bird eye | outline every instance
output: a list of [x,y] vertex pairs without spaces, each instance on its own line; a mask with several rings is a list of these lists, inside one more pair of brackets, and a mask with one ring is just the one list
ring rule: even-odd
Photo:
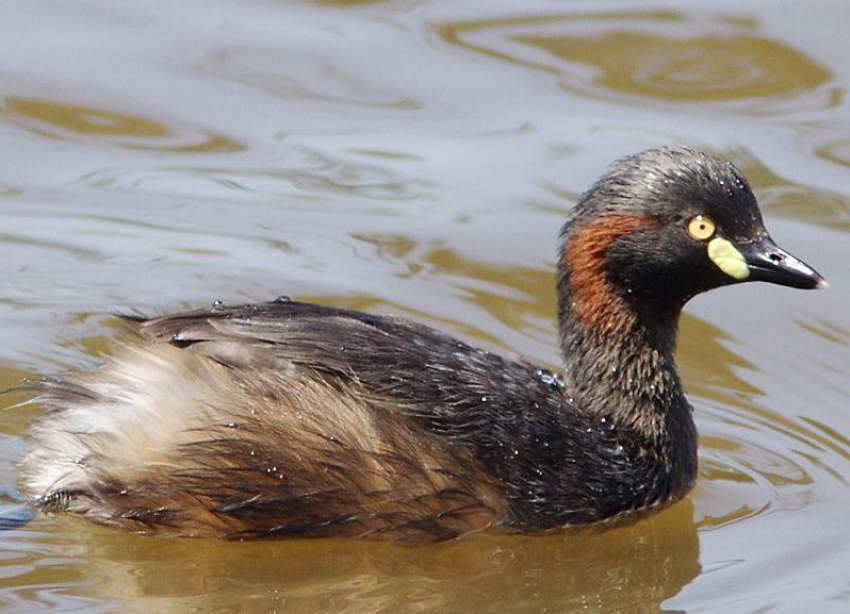
[[697,240],[703,241],[709,239],[715,234],[716,226],[714,222],[710,217],[703,215],[697,215],[688,222],[687,230],[691,237]]

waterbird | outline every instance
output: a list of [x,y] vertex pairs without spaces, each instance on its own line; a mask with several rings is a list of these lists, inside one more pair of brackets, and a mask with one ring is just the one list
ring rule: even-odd
[[404,540],[446,540],[492,527],[521,532],[537,532],[639,515],[678,500],[693,487],[697,473],[697,431],[674,360],[677,325],[683,305],[696,294],[722,286],[758,280],[807,290],[827,283],[816,271],[777,246],[769,236],[750,186],[733,164],[683,146],[650,149],[615,162],[578,201],[562,228],[557,259],[557,304],[563,373],[551,372],[523,359],[511,360],[469,345],[417,322],[279,298],[271,302],[232,306],[217,302],[209,308],[156,317],[127,316],[132,335],[98,369],[73,371],[26,384],[45,411],[31,429],[32,448],[21,464],[21,490],[39,509],[85,517],[94,522],[147,534],[235,539],[328,536]]

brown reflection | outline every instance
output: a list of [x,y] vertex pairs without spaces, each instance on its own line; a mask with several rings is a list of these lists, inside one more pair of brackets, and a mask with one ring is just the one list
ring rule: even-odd
[[423,157],[408,152],[377,149],[355,148],[348,148],[348,152],[375,158],[402,161],[423,161]]
[[[809,319],[803,320],[795,320],[795,324],[801,328],[823,339],[839,345],[846,346],[850,345],[850,330],[824,318],[816,317],[810,317]],[[836,373],[844,375],[844,373],[839,367],[839,365],[826,365]]]
[[[74,557],[73,569],[87,580],[85,586],[68,591],[99,600],[143,604],[148,611],[166,612],[203,611],[388,613],[421,611],[511,613],[523,612],[654,613],[701,572],[698,537],[691,502],[686,500],[654,516],[633,524],[602,531],[563,532],[532,537],[494,532],[451,543],[422,546],[397,546],[392,544],[333,540],[232,543],[192,540],[172,540],[138,537],[62,517],[38,520],[35,529],[52,522],[51,541],[60,545],[54,556]],[[38,568],[29,580],[37,582]]]
[[829,161],[843,166],[850,167],[850,138],[841,138],[832,140],[822,144],[815,149],[815,153],[820,157]]
[[[447,41],[496,58],[547,71],[558,76],[561,86],[568,91],[595,97],[631,97],[689,103],[711,103],[758,99],[786,99],[817,90],[834,79],[832,72],[785,42],[756,35],[753,22],[720,17],[708,21],[677,13],[587,13],[450,23],[438,27]],[[820,105],[835,104],[835,99],[828,97]]]
[[726,405],[735,405],[737,396],[742,393],[747,395],[760,394],[759,390],[737,375],[736,369],[754,369],[753,365],[743,357],[725,347],[724,343],[732,340],[721,328],[686,313],[682,317],[678,342],[677,359],[684,382],[689,392],[700,397],[714,400]]
[[203,133],[199,141],[196,135],[190,137],[193,142],[184,143],[185,138],[175,134],[163,124],[147,119],[114,111],[58,102],[21,97],[9,96],[4,99],[3,114],[19,125],[33,132],[46,137],[64,140],[79,138],[106,140],[124,147],[181,153],[204,153],[242,151],[245,147],[238,142],[223,136],[211,133]]
[[410,256],[418,246],[417,242],[412,238],[398,234],[376,233],[372,234],[360,233],[352,233],[350,238],[370,244],[375,248],[377,256],[383,260],[394,262],[405,262],[408,270],[398,275],[403,278],[413,277],[421,272],[424,267],[422,263],[410,259]]
[[33,410],[20,404],[26,401],[31,396],[16,389],[26,380],[38,378],[38,374],[22,370],[12,366],[0,364],[0,415],[3,419],[1,432],[5,434],[19,434],[24,432],[29,424]]
[[142,137],[161,137],[168,134],[167,130],[161,125],[151,121],[128,115],[86,107],[17,97],[6,97],[5,102],[6,110],[20,116],[29,118],[41,123],[81,134],[118,135],[126,135]]
[[135,145],[131,148],[140,149],[145,149],[175,153],[231,153],[244,151],[246,147],[243,143],[225,136],[205,131],[200,133],[203,140],[194,143],[182,144],[178,144],[171,146],[159,146]]
[[453,285],[464,290],[470,297],[470,301],[483,308],[510,329],[521,331],[538,328],[529,322],[535,319],[552,322],[552,328],[544,332],[551,334],[552,344],[556,344],[554,322],[556,301],[554,272],[548,267],[535,268],[519,266],[498,266],[464,257],[450,248],[440,248],[429,251],[425,260],[440,277],[455,278]]
[[604,88],[634,95],[678,101],[711,101],[758,97],[793,95],[799,91],[813,89],[832,79],[832,74],[783,43],[757,37],[739,36],[734,38],[716,37],[697,37],[684,40],[635,32],[612,32],[596,38],[546,37],[515,37],[518,42],[538,47],[562,60],[590,65],[599,70],[595,84]]

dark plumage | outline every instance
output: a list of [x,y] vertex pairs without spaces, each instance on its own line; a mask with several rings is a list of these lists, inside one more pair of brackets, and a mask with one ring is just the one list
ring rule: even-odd
[[22,463],[22,489],[44,508],[80,514],[98,522],[147,533],[235,538],[330,535],[443,540],[495,525],[528,532],[593,522],[659,506],[682,496],[693,484],[697,467],[695,426],[672,359],[680,308],[695,294],[725,284],[759,279],[807,289],[824,285],[821,276],[771,243],[749,186],[730,163],[681,147],[651,150],[618,162],[584,195],[563,228],[558,267],[560,337],[565,360],[564,378],[523,361],[510,361],[410,321],[289,301],[207,309],[150,319],[132,318],[139,337],[97,371],[69,373],[34,385],[47,412],[33,428],[34,449]]

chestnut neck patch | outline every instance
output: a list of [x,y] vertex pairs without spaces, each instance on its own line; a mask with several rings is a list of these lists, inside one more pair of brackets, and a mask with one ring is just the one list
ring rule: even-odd
[[636,315],[612,288],[606,276],[605,265],[608,249],[617,239],[640,229],[658,226],[660,222],[654,217],[647,215],[610,214],[579,227],[572,235],[562,256],[569,272],[569,283],[572,302],[571,307],[574,315],[584,325],[600,332],[609,333],[627,328],[635,323]]

